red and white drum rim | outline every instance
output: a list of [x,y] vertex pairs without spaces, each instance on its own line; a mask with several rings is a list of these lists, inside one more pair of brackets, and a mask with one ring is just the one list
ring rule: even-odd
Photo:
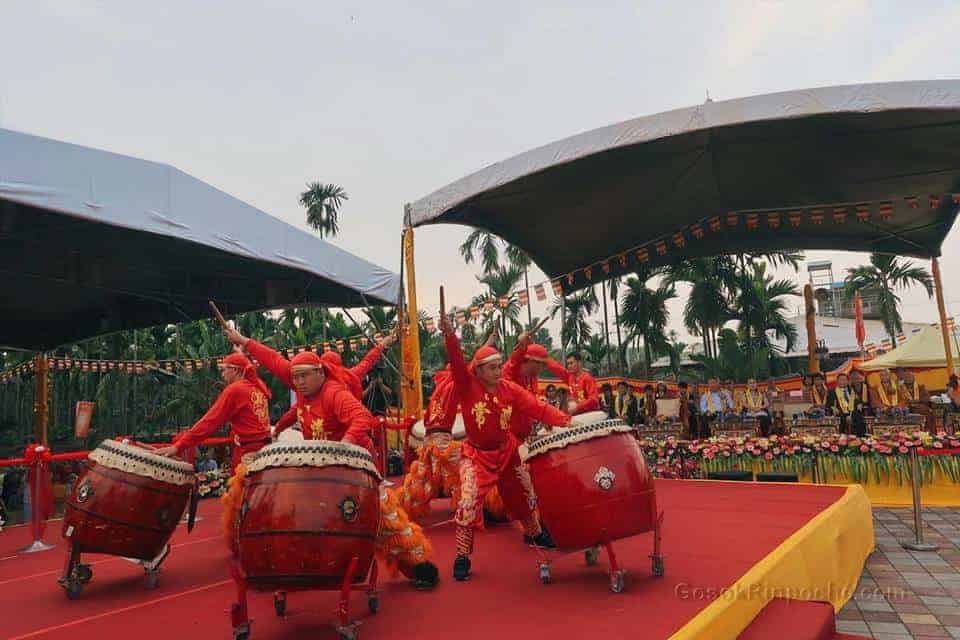
[[105,440],[88,456],[90,460],[106,467],[176,485],[189,485],[194,483],[194,469],[192,465],[183,461],[158,455],[142,447],[111,440]]
[[263,447],[255,456],[248,466],[247,473],[255,473],[268,468],[285,467],[314,467],[343,466],[368,472],[379,480],[382,479],[371,455],[367,449],[349,443],[325,440],[305,440],[297,442],[277,442]]
[[620,419],[607,419],[574,426],[567,428],[556,428],[531,442],[527,446],[527,450],[523,458],[528,460],[552,450],[560,449],[570,445],[617,433],[630,433],[635,430]]

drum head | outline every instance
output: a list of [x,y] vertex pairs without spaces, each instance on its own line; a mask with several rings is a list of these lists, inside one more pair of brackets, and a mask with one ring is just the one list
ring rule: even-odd
[[[574,423],[570,428],[555,428],[549,431],[544,435],[528,443],[528,451],[522,459],[527,460],[550,451],[596,438],[604,437],[616,433],[632,433],[634,428],[619,419],[609,419],[604,412],[593,412],[576,417],[581,419],[581,424]],[[588,416],[598,414],[603,419],[587,422]]]
[[311,467],[344,466],[367,472],[381,480],[380,474],[369,451],[362,447],[344,442],[325,440],[304,440],[296,442],[278,442],[265,446],[258,452],[248,468],[248,473],[255,473],[271,467]]
[[173,458],[164,457],[156,454],[150,449],[141,445],[130,444],[113,440],[104,440],[89,456],[90,460],[106,467],[176,485],[188,485],[194,482],[194,467],[189,463]]
[[604,411],[592,411],[572,416],[571,420],[572,426],[581,426],[593,424],[609,419],[609,415]]
[[288,443],[302,442],[305,440],[302,433],[299,429],[287,428],[278,435],[276,439],[277,442]]

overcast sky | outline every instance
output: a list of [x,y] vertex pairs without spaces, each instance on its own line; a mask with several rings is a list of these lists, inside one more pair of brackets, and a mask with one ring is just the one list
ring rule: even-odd
[[[960,29],[960,2],[926,0],[877,2],[854,0],[627,2],[470,2],[402,3],[275,1],[185,2],[0,0],[0,126],[169,163],[293,224],[303,224],[297,196],[309,180],[338,183],[349,192],[337,245],[398,271],[402,206],[474,170],[536,146],[609,123],[703,102],[707,89],[714,100],[835,84],[960,77],[955,41]],[[434,226],[416,232],[420,301],[435,309],[438,284],[446,283],[450,303],[466,303],[480,289],[456,250],[466,233],[464,227]],[[949,313],[960,315],[960,237],[954,231],[945,243],[943,265]],[[936,306],[917,290],[905,296],[904,319],[934,321]],[[862,254],[815,252],[808,257],[833,259],[836,272],[866,260]],[[682,300],[672,306],[677,329]]]

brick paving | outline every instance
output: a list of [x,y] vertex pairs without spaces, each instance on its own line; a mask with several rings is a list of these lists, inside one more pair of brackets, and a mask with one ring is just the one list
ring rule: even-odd
[[874,508],[876,549],[868,560],[855,596],[838,615],[837,630],[882,640],[929,640],[942,638],[960,640],[960,509],[924,508],[924,541],[938,544],[939,550],[932,552],[913,552],[902,548],[899,541],[913,539],[913,518],[911,509]]

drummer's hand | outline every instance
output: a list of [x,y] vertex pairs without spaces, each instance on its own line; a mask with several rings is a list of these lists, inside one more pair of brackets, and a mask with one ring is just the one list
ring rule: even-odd
[[238,331],[236,329],[231,327],[224,328],[224,332],[227,337],[233,344],[241,347],[245,345],[249,342],[249,338],[245,337]]
[[490,334],[487,338],[484,344],[485,346],[494,347],[497,345],[498,340],[499,328],[499,324],[494,323]]
[[448,316],[445,314],[440,317],[439,324],[441,331],[444,335],[454,335],[454,330],[452,324]]
[[382,342],[383,349],[389,349],[397,342],[398,338],[398,331],[395,327],[390,333],[385,336]]
[[517,339],[517,345],[520,346],[525,346],[523,347],[529,346],[532,341],[529,333],[525,331],[520,334]]
[[178,453],[178,448],[174,445],[170,445],[154,450],[155,454],[165,457],[175,457]]

